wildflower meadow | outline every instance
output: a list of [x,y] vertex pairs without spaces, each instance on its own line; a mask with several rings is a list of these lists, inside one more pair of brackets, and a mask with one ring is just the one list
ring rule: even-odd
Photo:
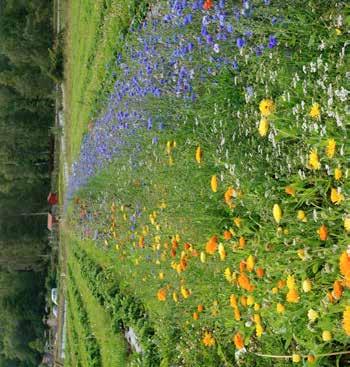
[[[349,49],[350,3],[338,0],[210,0],[108,1],[80,1],[85,10],[77,8],[73,0],[69,10],[66,61],[71,66],[67,72],[67,135],[69,172],[68,183],[65,189],[62,241],[67,253],[68,345],[66,366],[184,366],[188,367],[245,366],[347,366],[350,362],[350,144],[349,94],[350,86]],[[138,347],[125,341],[124,334],[131,329]]]

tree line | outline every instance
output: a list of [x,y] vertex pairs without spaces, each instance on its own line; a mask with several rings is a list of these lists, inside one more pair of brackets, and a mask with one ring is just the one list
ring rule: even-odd
[[1,0],[0,5],[0,255],[0,367],[22,366],[26,367],[39,366],[43,345],[44,325],[41,319],[44,315],[45,295],[46,258],[48,253],[47,231],[45,229],[46,217],[29,214],[41,212],[47,208],[46,199],[50,184],[49,169],[49,143],[50,129],[54,120],[54,84],[49,72],[51,67],[49,54],[53,43],[52,20],[53,0]]

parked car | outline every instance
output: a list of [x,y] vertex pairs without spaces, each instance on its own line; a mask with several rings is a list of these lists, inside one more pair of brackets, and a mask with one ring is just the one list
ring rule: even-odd
[[58,305],[58,292],[57,288],[52,288],[51,291],[51,298],[52,302],[56,305]]

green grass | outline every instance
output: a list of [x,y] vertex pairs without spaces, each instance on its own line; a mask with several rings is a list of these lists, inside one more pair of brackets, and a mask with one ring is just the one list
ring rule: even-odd
[[68,254],[68,262],[72,269],[74,269],[75,279],[80,292],[81,292],[82,299],[89,317],[92,331],[96,337],[97,343],[101,346],[102,366],[108,367],[109,366],[127,366],[127,352],[125,340],[121,334],[113,332],[113,323],[106,310],[102,307],[91,293],[81,275],[81,269],[74,256],[70,251]]

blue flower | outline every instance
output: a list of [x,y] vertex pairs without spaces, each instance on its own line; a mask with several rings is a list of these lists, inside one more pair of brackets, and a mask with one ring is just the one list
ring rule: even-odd
[[278,42],[276,37],[274,35],[270,35],[269,38],[268,48],[269,47],[271,49],[277,46]]
[[238,37],[236,43],[238,48],[241,49],[245,46],[246,42],[244,38]]

